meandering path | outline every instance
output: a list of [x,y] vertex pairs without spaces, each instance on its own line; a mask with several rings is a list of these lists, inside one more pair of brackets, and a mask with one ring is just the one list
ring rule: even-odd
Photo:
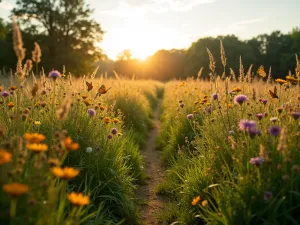
[[163,197],[156,194],[156,189],[157,185],[163,181],[164,177],[164,169],[161,163],[160,156],[160,151],[157,151],[155,148],[156,139],[159,133],[160,127],[160,121],[159,119],[162,100],[159,99],[157,106],[154,112],[154,117],[152,121],[153,125],[153,129],[149,132],[149,136],[147,142],[145,146],[141,151],[145,161],[145,170],[149,178],[145,185],[139,185],[136,192],[137,197],[145,203],[142,206],[141,213],[142,225],[159,225],[156,217],[157,213],[163,206],[164,201]]

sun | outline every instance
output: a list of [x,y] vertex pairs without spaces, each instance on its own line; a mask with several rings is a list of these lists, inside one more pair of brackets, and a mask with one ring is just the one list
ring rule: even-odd
[[99,45],[104,51],[111,59],[115,60],[118,54],[120,54],[123,50],[127,49],[131,51],[133,58],[144,60],[149,56],[155,53],[158,49],[168,48],[172,43],[172,38],[173,32],[169,30],[161,28],[157,25],[150,24],[142,17],[138,18],[132,17],[134,18],[127,18],[122,26],[116,27],[110,30],[104,37],[103,42]]

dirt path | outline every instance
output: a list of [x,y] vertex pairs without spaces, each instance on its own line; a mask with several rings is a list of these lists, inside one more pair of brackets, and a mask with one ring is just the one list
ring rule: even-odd
[[157,195],[155,191],[157,185],[163,181],[164,177],[164,169],[161,163],[160,156],[160,152],[155,149],[155,142],[159,132],[160,126],[160,122],[159,118],[162,100],[159,100],[156,109],[154,113],[154,117],[152,121],[153,125],[153,129],[149,132],[149,136],[147,142],[145,146],[141,151],[145,161],[145,170],[150,179],[147,180],[147,184],[138,186],[136,193],[138,199],[142,200],[144,203],[141,210],[141,219],[143,225],[158,225],[158,220],[157,222],[156,216],[157,212],[163,207],[164,200],[162,196]]

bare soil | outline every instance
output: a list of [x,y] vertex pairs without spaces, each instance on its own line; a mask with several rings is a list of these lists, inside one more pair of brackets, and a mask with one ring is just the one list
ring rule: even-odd
[[159,120],[161,105],[161,100],[159,100],[155,111],[153,117],[154,117],[152,121],[153,125],[153,129],[149,133],[148,139],[144,149],[141,150],[141,154],[143,155],[145,162],[145,170],[148,177],[146,185],[138,185],[136,192],[137,198],[141,200],[144,204],[142,205],[141,214],[141,220],[143,225],[157,225],[159,224],[156,217],[157,213],[161,210],[163,206],[164,200],[163,196],[157,195],[156,190],[157,185],[163,181],[164,179],[165,170],[161,162],[160,157],[161,153],[155,149],[156,139],[159,133],[160,127],[160,120]]

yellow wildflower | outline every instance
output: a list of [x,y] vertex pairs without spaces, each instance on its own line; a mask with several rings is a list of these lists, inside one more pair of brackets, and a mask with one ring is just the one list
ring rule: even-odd
[[115,118],[114,117],[113,121],[115,124],[120,123],[119,119]]
[[0,149],[0,165],[10,162],[12,157],[11,153],[8,152],[2,149]]
[[29,188],[28,185],[23,184],[19,183],[9,183],[11,184],[7,184],[3,185],[3,190],[11,196],[13,197],[17,197],[22,195],[28,192]]
[[9,90],[13,91],[18,89],[17,88],[16,86],[15,86],[10,86]]
[[193,197],[192,204],[194,206],[198,204],[200,200],[200,196],[198,196],[194,198]]
[[71,138],[72,137],[68,137],[64,139],[64,147],[69,151],[71,151],[78,150],[79,146],[79,144],[74,142],[73,141]]
[[89,196],[85,196],[81,193],[71,192],[73,193],[71,193],[67,196],[70,202],[75,206],[79,206],[88,205],[90,202]]
[[106,124],[110,123],[110,121],[111,121],[109,117],[105,117],[104,120]]
[[66,180],[70,180],[77,176],[78,176],[80,171],[71,167],[59,168],[61,167],[53,167],[51,170],[52,173],[56,176],[62,179]]
[[238,87],[235,88],[231,91],[235,93],[236,92],[237,93],[242,91],[242,89]]
[[42,144],[32,143],[31,144],[27,144],[26,147],[28,150],[32,151],[37,153],[42,152],[48,151],[48,146],[46,144]]
[[201,204],[204,208],[205,207],[208,205],[208,201],[207,200],[203,200]]
[[6,105],[10,108],[13,108],[14,107],[14,103],[12,102],[10,102]]
[[297,79],[291,76],[286,76],[286,80],[292,82],[290,83],[295,84],[299,81]]
[[33,143],[39,144],[40,143],[46,139],[45,135],[37,133],[26,133],[24,136],[24,137],[28,142]]
[[279,83],[281,85],[282,84],[286,84],[288,82],[286,80],[280,79],[276,79],[275,82]]
[[86,106],[88,106],[92,105],[92,102],[88,99],[87,98],[84,102]]

